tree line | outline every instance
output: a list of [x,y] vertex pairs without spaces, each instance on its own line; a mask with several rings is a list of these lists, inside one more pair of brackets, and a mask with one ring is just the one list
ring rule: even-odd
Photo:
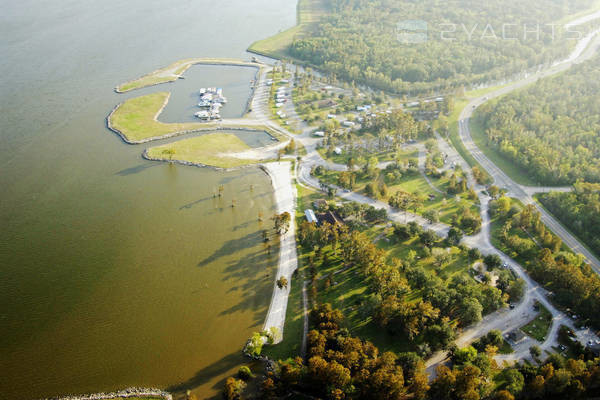
[[[574,40],[568,40],[563,29],[552,29],[548,24],[593,5],[592,0],[577,0],[566,3],[544,0],[538,2],[457,0],[443,3],[433,0],[419,1],[401,0],[332,0],[327,3],[332,11],[318,21],[309,34],[297,37],[289,49],[289,54],[343,80],[365,84],[373,88],[401,93],[411,93],[454,88],[496,80],[567,55],[574,45]],[[526,30],[534,29],[540,26],[539,33],[527,35]],[[415,43],[407,43],[424,35],[426,40]],[[420,20],[420,25],[411,26],[410,21]],[[505,23],[510,23],[510,32],[506,31]]]
[[579,179],[591,182],[600,182],[600,116],[598,112],[600,106],[600,56],[587,62],[573,67],[563,74],[539,80],[529,88],[508,95],[497,101],[484,104],[477,113],[484,126],[487,143],[503,156],[520,167],[526,174],[540,183],[555,185],[573,184]]

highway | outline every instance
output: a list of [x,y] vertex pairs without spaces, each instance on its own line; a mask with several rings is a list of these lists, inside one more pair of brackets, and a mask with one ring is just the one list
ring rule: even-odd
[[596,273],[600,274],[600,260],[538,203],[531,197],[536,193],[554,191],[567,191],[571,188],[559,187],[534,187],[520,185],[513,180],[490,160],[473,141],[469,126],[470,119],[476,109],[487,101],[504,95],[533,83],[539,79],[551,76],[564,71],[572,66],[587,60],[593,56],[600,46],[600,35],[596,35],[599,31],[595,31],[582,40],[570,57],[562,62],[556,63],[549,68],[524,77],[522,80],[516,81],[493,92],[472,100],[461,112],[458,123],[459,135],[466,149],[492,178],[498,187],[506,189],[509,196],[517,198],[525,204],[533,204],[541,214],[542,221],[569,247],[575,252],[583,255]]

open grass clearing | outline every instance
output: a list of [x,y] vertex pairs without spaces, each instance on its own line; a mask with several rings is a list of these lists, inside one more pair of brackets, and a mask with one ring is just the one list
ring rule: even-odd
[[[256,160],[249,160],[228,156],[227,153],[232,153],[244,151],[251,148],[234,134],[216,132],[181,140],[171,143],[147,149],[147,154],[149,158],[167,161],[182,161],[221,168],[232,168],[259,162]],[[171,150],[175,153],[170,154]]]
[[158,92],[147,95],[133,98],[127,100],[118,106],[109,117],[110,126],[121,133],[129,143],[139,143],[156,138],[167,136],[189,131],[199,130],[213,128],[217,126],[215,123],[162,123],[156,119],[168,101],[170,96],[169,92]]
[[[466,207],[470,208],[472,212],[479,214],[479,206],[475,203],[467,199],[467,193],[462,193],[459,195],[450,195],[445,193],[449,178],[444,176],[438,179],[432,178],[430,180],[434,186],[444,193],[439,193],[430,186],[420,173],[406,174],[397,181],[392,184],[388,184],[388,196],[378,200],[386,201],[396,193],[400,191],[412,193],[417,193],[424,197],[423,206],[416,210],[417,215],[430,210],[437,210],[439,215],[439,220],[444,223],[451,224],[455,215],[456,215],[461,207]],[[328,170],[319,178],[329,184],[338,184],[338,180],[339,172]],[[357,180],[353,191],[366,195],[365,186],[374,180],[362,178]],[[416,212],[411,209],[410,212]]]
[[550,329],[552,325],[552,314],[542,305],[538,303],[539,311],[535,318],[524,326],[520,328],[524,333],[530,336],[536,340],[540,342],[544,342]]

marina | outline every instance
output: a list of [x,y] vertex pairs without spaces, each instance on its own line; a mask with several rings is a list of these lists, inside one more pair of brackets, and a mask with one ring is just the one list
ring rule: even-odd
[[223,89],[221,88],[209,87],[211,88],[201,88],[199,92],[200,100],[197,106],[202,109],[194,114],[198,118],[206,121],[211,120],[221,120],[220,110],[223,105],[227,103],[227,98],[223,94]]

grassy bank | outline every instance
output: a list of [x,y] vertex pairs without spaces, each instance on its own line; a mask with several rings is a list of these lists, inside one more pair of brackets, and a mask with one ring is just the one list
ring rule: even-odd
[[112,128],[118,131],[123,135],[125,140],[132,143],[147,141],[153,138],[170,135],[174,135],[180,132],[204,129],[217,126],[213,123],[162,123],[157,120],[157,116],[168,101],[170,94],[167,92],[159,92],[130,99],[119,105],[109,117],[109,123]]
[[[308,263],[308,253],[302,251],[302,247],[297,244],[298,260],[298,272],[294,274],[286,312],[286,318],[283,339],[278,345],[264,347],[263,353],[272,359],[279,360],[284,360],[288,358],[292,358],[300,354],[303,332],[303,324],[304,316],[303,312],[302,285],[303,280],[308,279],[306,271]],[[312,207],[312,201],[322,198],[322,194],[318,192],[296,184],[296,189],[298,194],[296,212],[295,216],[297,227],[304,221],[304,209]]]
[[225,59],[193,58],[176,61],[168,66],[154,71],[139,78],[122,84],[117,87],[116,91],[120,93],[126,92],[137,89],[162,83],[171,82],[176,80],[190,67],[195,64],[205,64],[210,65],[214,64],[221,65],[233,65],[259,67],[259,64],[247,62],[235,59]]
[[327,6],[325,0],[299,0],[297,8],[297,22],[296,26],[276,34],[268,38],[254,42],[248,49],[248,51],[273,58],[283,58],[288,57],[288,50],[294,39],[300,36],[305,35],[313,28],[313,24],[323,15],[327,13]]
[[258,161],[242,159],[227,156],[227,153],[241,152],[251,148],[234,134],[217,132],[178,141],[160,146],[152,147],[147,150],[147,155],[152,159],[181,161],[223,168],[231,168],[251,164]]

